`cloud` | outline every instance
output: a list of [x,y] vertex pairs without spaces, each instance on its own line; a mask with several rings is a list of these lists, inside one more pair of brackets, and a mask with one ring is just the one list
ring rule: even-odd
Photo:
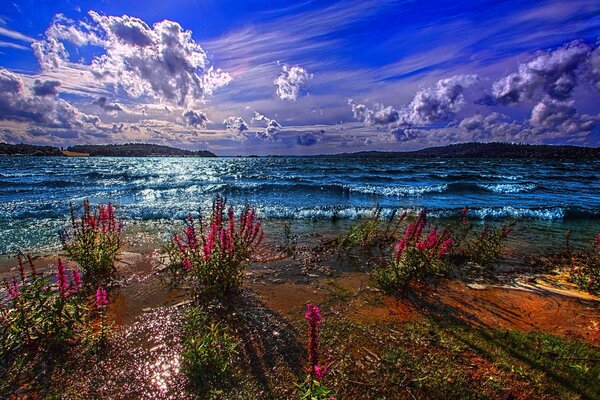
[[533,108],[529,122],[532,127],[536,128],[536,133],[548,133],[555,136],[586,135],[596,127],[598,122],[598,117],[586,115],[579,115],[574,106],[574,101],[560,101],[549,98],[546,98],[541,101]]
[[31,95],[24,86],[20,77],[0,67],[0,120],[31,122],[41,127],[64,129],[95,129],[100,123],[100,119],[96,116],[83,113],[67,102],[55,96],[37,95]]
[[185,126],[197,127],[206,128],[207,123],[211,122],[205,113],[200,111],[196,111],[189,109],[181,113],[184,120]]
[[150,27],[142,19],[126,16],[105,16],[89,11],[91,22],[75,22],[58,15],[45,33],[45,38],[32,44],[35,53],[42,67],[48,69],[59,67],[69,59],[63,42],[70,42],[77,46],[92,44],[103,48],[105,53],[93,58],[89,67],[96,78],[134,97],[149,96],[162,101],[184,106],[196,100],[201,100],[205,94],[210,94],[217,88],[228,84],[232,78],[228,74],[210,66],[205,51],[192,37],[192,31],[184,30],[177,22],[166,20],[157,23]]
[[391,124],[399,119],[399,112],[393,106],[385,106],[382,104],[375,104],[376,109],[370,109],[364,104],[357,104],[350,98],[347,103],[351,106],[354,118],[363,122],[367,126],[371,126]]
[[296,140],[296,145],[307,146],[311,146],[316,144],[322,140],[324,136],[325,131],[321,129],[321,130],[308,131],[298,134]]
[[455,114],[461,110],[465,103],[464,90],[477,84],[479,80],[478,75],[456,75],[449,78],[439,80],[434,87],[422,89],[418,91],[409,105],[401,110],[400,119],[403,123],[412,125],[429,124],[449,119],[455,116]]
[[276,120],[267,117],[259,112],[255,112],[253,117],[251,121],[254,122],[256,121],[263,122],[265,126],[264,132],[256,132],[256,136],[261,139],[271,141],[276,139],[276,136],[282,127]]
[[228,116],[223,122],[227,130],[230,134],[232,139],[238,141],[245,141],[247,138],[246,134],[249,129],[247,124],[241,117],[233,116]]
[[33,89],[33,94],[37,96],[53,96],[58,94],[58,89],[62,84],[62,82],[58,80],[45,80],[35,79]]
[[34,39],[30,37],[19,32],[15,31],[2,27],[0,27],[0,36],[3,36],[8,37],[12,39],[24,42],[32,42],[35,40]]
[[553,51],[538,51],[533,59],[518,66],[518,72],[512,73],[494,82],[493,87],[493,95],[498,102],[504,104],[516,103],[526,100],[532,99],[537,92],[557,100],[566,100],[571,98],[574,89],[578,83],[578,71],[590,62],[591,46],[579,41],[573,41]]
[[116,102],[109,102],[106,96],[100,96],[93,101],[92,104],[97,105],[104,110],[109,113],[116,113],[120,111],[125,111],[124,107],[120,104]]
[[297,66],[288,67],[287,65],[283,65],[281,74],[275,79],[274,83],[277,87],[276,92],[278,96],[281,100],[295,101],[299,95],[301,90],[312,76],[304,68]]

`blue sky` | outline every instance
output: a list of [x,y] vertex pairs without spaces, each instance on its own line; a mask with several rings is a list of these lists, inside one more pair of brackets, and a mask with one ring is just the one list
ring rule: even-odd
[[309,154],[372,150],[403,150],[468,141],[497,141],[599,145],[600,108],[600,2],[587,0],[561,1],[304,1],[147,1],[34,1],[4,2],[0,7],[0,141],[61,145],[84,143],[154,142],[189,148],[207,148],[219,154]]

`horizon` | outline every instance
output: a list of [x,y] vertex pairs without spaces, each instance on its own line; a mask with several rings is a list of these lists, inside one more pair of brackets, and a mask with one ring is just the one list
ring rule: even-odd
[[0,9],[0,141],[66,147],[83,143],[95,144],[150,143],[192,150],[208,150],[220,156],[254,155],[293,156],[378,151],[409,151],[458,143],[489,142],[591,146],[600,146],[600,5],[593,1],[535,1],[525,5],[516,1],[439,4],[381,1],[280,2],[277,7],[267,1],[182,1],[167,5],[151,0],[142,9],[133,2],[54,2],[31,1],[3,5]]

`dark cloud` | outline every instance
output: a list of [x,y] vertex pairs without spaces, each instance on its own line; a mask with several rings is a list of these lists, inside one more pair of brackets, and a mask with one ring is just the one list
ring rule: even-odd
[[582,42],[576,41],[567,44],[553,51],[539,51],[531,61],[519,65],[518,72],[512,73],[494,82],[493,87],[493,95],[498,102],[505,104],[516,103],[533,98],[537,92],[557,100],[566,100],[571,97],[574,89],[578,85],[579,73],[590,61],[591,46]]
[[182,115],[185,125],[188,126],[205,128],[208,122],[210,122],[207,116],[204,112],[187,109],[189,110],[184,111]]
[[109,102],[107,98],[108,97],[102,96],[95,99],[92,103],[92,104],[97,105],[104,110],[109,113],[115,113],[120,111],[124,111],[124,107],[120,104],[116,102]]
[[297,145],[306,146],[311,146],[316,144],[322,140],[324,136],[325,132],[324,130],[315,130],[313,131],[309,131],[303,132],[297,135],[296,142]]
[[5,69],[0,68],[0,120],[9,120],[27,122],[32,122],[43,127],[71,129],[76,128],[94,128],[100,123],[100,119],[96,116],[83,113],[69,103],[55,96],[33,96],[28,94],[22,82],[21,78]]
[[53,96],[58,94],[58,88],[62,85],[61,81],[57,80],[45,80],[35,79],[33,89],[33,94],[37,96]]

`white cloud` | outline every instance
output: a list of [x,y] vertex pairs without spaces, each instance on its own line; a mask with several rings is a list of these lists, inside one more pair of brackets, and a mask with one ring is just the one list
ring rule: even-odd
[[46,32],[44,40],[34,42],[32,46],[43,68],[56,68],[62,65],[69,59],[63,42],[70,42],[78,46],[93,44],[103,48],[105,53],[94,58],[89,66],[96,78],[134,97],[149,96],[159,100],[183,106],[202,99],[205,94],[210,94],[217,88],[228,84],[231,78],[228,74],[210,66],[205,51],[192,37],[192,32],[183,30],[177,22],[166,20],[157,23],[150,27],[140,19],[127,16],[106,16],[90,11],[91,23],[72,21],[58,15]]
[[290,67],[286,65],[283,65],[281,74],[275,79],[274,83],[277,87],[276,92],[278,96],[281,100],[295,101],[298,97],[302,88],[306,85],[308,81],[312,76],[303,68],[299,66],[294,66]]

